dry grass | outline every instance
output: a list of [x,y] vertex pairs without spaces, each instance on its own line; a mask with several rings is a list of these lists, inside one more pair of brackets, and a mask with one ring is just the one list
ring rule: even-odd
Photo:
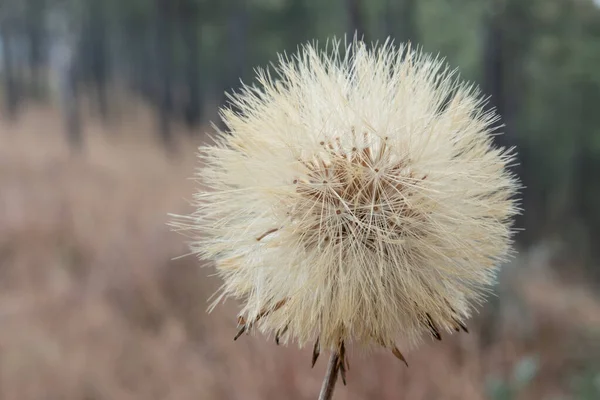
[[[195,166],[194,152],[199,140],[181,139],[177,158],[168,158],[155,140],[152,120],[143,110],[131,111],[126,119],[108,132],[98,124],[86,125],[87,144],[85,154],[73,155],[63,142],[62,125],[57,113],[47,109],[28,110],[16,126],[0,120],[0,399],[95,399],[315,399],[326,362],[321,359],[313,371],[310,367],[310,349],[281,348],[262,337],[244,337],[234,343],[236,304],[228,304],[206,315],[207,298],[218,285],[209,268],[200,270],[194,258],[171,259],[186,252],[182,237],[171,233],[165,225],[167,212],[185,213],[194,182],[187,180]],[[367,357],[351,353],[348,388],[338,388],[336,399],[484,399],[486,378],[491,374],[508,375],[515,363],[525,355],[539,355],[542,369],[521,398],[536,399],[561,394],[570,398],[569,380],[581,367],[597,360],[600,301],[581,286],[566,286],[551,279],[519,274],[518,285],[507,283],[510,299],[500,298],[498,318],[481,317],[473,323],[471,335],[455,335],[408,354],[408,370],[390,354],[380,353]]]

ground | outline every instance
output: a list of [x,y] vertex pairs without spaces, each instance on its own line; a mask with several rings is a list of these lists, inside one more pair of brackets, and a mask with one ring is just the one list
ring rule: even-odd
[[[209,264],[203,269],[193,256],[177,258],[186,254],[185,239],[167,228],[168,213],[187,213],[194,182],[188,179],[196,166],[195,151],[203,136],[191,137],[179,127],[176,151],[166,152],[155,135],[154,121],[143,107],[132,108],[106,125],[86,117],[84,152],[73,153],[65,143],[60,113],[53,109],[35,107],[25,111],[15,124],[0,118],[0,400],[59,399],[180,399],[316,399],[326,364],[325,354],[314,369],[310,368],[311,349],[278,348],[271,337],[243,336],[235,343],[237,303],[231,301],[207,314],[208,298],[219,284]],[[335,399],[461,399],[510,398],[489,395],[494,382],[510,381],[512,375],[528,376],[518,399],[593,399],[600,389],[600,300],[583,282],[554,278],[548,258],[535,257],[526,250],[504,270],[495,296],[470,323],[470,334],[445,335],[441,343],[427,339],[422,347],[407,353],[409,368],[388,353],[363,354],[351,348],[348,387],[338,386]],[[496,383],[498,392],[512,386]]]

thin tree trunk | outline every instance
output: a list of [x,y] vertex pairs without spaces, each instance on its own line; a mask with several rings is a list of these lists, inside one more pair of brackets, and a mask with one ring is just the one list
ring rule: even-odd
[[247,0],[236,0],[237,8],[233,14],[229,22],[229,32],[231,49],[230,54],[231,67],[230,74],[230,84],[237,83],[242,76],[245,67],[247,54],[246,51],[247,45],[248,15]]
[[154,60],[157,55],[152,53],[152,49],[156,39],[151,35],[147,26],[140,24],[138,25],[128,25],[126,28],[126,47],[128,54],[125,58],[129,65],[129,78],[133,92],[140,96],[145,100],[151,103],[156,102],[157,97],[156,90],[156,82],[157,75]]
[[[417,21],[417,10],[418,4],[416,0],[398,0],[397,18],[397,22],[392,24],[391,33],[395,34],[398,40],[405,43],[410,42],[414,45],[418,44],[419,39]],[[388,0],[388,3],[395,3],[395,0]]]
[[76,50],[73,41],[66,37],[60,39],[54,48],[54,68],[58,82],[59,97],[64,120],[64,124],[69,145],[75,151],[79,151],[82,147],[83,143],[82,130],[78,97],[78,72],[75,55]]
[[203,96],[200,78],[200,45],[198,28],[199,24],[199,14],[197,5],[189,1],[185,4],[189,5],[183,9],[184,13],[181,26],[184,45],[185,45],[186,63],[186,83],[188,92],[187,103],[185,107],[185,118],[189,127],[194,127],[198,125],[201,119],[203,110],[202,97]]
[[10,25],[7,21],[3,21],[0,25],[0,33],[2,40],[2,46],[3,52],[2,56],[3,62],[4,88],[5,98],[4,97],[6,115],[11,120],[16,119],[18,112],[20,98],[18,80],[15,66],[13,42],[13,38]]
[[30,78],[29,79],[30,83],[29,88],[29,95],[35,99],[40,99],[43,94],[43,84],[41,74],[41,70],[43,62],[42,50],[43,44],[43,14],[45,10],[45,4],[44,0],[28,0],[27,5],[27,11],[26,32],[29,45],[29,52],[28,57]]
[[105,10],[101,1],[91,1],[90,4],[89,26],[91,50],[91,76],[96,97],[98,109],[103,120],[107,120],[109,112],[107,92],[109,56],[107,40],[107,35]]
[[233,2],[233,7],[228,19],[228,37],[227,42],[228,54],[226,62],[226,70],[222,85],[223,85],[221,93],[220,105],[228,105],[225,93],[230,92],[238,88],[240,80],[243,76],[246,63],[247,48],[248,10],[246,0],[237,0]]
[[[499,115],[505,118],[505,102],[504,51],[504,46],[503,42],[504,36],[502,21],[503,17],[499,9],[488,16],[486,23],[487,28],[484,45],[483,80],[483,90],[490,98],[489,108],[494,107]],[[504,142],[504,138],[496,137],[496,141]],[[498,1],[492,0],[496,3]]]
[[355,35],[360,39],[366,39],[365,23],[362,8],[362,0],[346,0],[346,6],[349,24],[349,33],[351,37]]
[[535,188],[536,183],[528,178],[528,164],[533,162],[534,153],[529,150],[518,131],[521,118],[521,111],[528,95],[530,79],[527,74],[526,60],[531,52],[532,42],[535,26],[535,20],[530,17],[535,14],[531,2],[523,2],[519,0],[492,0],[492,23],[490,31],[496,38],[490,37],[486,53],[486,69],[485,82],[488,82],[484,89],[487,95],[492,95],[491,104],[495,105],[504,125],[502,129],[504,134],[495,137],[496,145],[508,148],[516,146],[518,153],[518,159],[511,171],[521,177],[523,184],[527,187],[521,192],[522,203],[530,212],[517,216],[515,225],[519,228],[525,228],[523,234],[519,233],[517,239],[523,243],[530,237],[537,236],[535,226],[539,228],[542,224],[535,222],[535,214],[531,212],[532,208],[541,208],[539,203],[533,203],[531,207],[526,206],[531,196],[539,196],[541,191]]
[[173,76],[173,54],[172,50],[173,44],[173,27],[172,4],[170,0],[156,0],[156,61],[158,69],[158,89],[157,93],[158,97],[157,101],[158,113],[158,126],[159,134],[165,146],[169,148],[172,146],[172,134],[170,121],[172,116],[173,104],[172,86]]
[[[484,21],[485,33],[483,56],[483,90],[486,96],[490,96],[490,100],[488,104],[488,109],[495,109],[500,116],[504,117],[505,103],[504,46],[503,15],[503,10],[500,9],[500,2],[496,0],[490,0],[493,6],[490,13]],[[497,330],[498,324],[497,317],[501,311],[501,303],[498,301],[493,301],[482,316],[484,321],[482,325],[481,336],[481,344],[482,348],[486,348],[496,340]],[[496,143],[502,146],[506,144],[506,138],[502,136],[495,136]]]
[[311,39],[312,33],[315,28],[315,23],[310,4],[308,4],[309,0],[295,0],[295,1],[287,3],[287,7],[283,11],[283,16],[285,23],[283,27],[285,31],[285,41],[294,49],[301,44]]
[[66,79],[64,91],[64,106],[66,126],[67,130],[68,140],[72,148],[77,151],[81,150],[83,144],[82,129],[78,97],[78,77],[77,68],[74,61],[66,72]]

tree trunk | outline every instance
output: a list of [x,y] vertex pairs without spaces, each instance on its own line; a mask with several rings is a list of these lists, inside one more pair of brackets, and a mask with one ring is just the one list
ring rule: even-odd
[[233,7],[228,18],[228,31],[227,46],[228,50],[227,57],[225,61],[226,69],[222,83],[222,90],[220,94],[221,98],[219,104],[222,106],[230,106],[227,101],[226,93],[236,90],[239,86],[240,80],[243,76],[246,63],[247,51],[247,41],[248,17],[247,0],[237,0],[233,2]]
[[3,52],[2,56],[3,62],[4,88],[4,94],[5,110],[7,117],[11,120],[16,119],[18,112],[20,100],[19,85],[15,65],[13,42],[13,38],[10,24],[6,21],[1,21],[0,28],[0,33],[2,40],[2,48]]
[[29,47],[28,61],[29,65],[29,96],[39,100],[43,95],[43,84],[41,72],[43,61],[42,51],[43,45],[43,17],[45,9],[45,2],[42,0],[27,0],[27,12],[26,31]]
[[165,146],[169,148],[172,146],[172,134],[170,121],[172,116],[173,106],[172,81],[173,81],[173,24],[172,5],[171,0],[156,0],[156,61],[158,77],[157,78],[158,83],[157,98],[156,104],[158,108],[158,126],[159,134]]
[[362,4],[361,0],[346,0],[345,3],[348,17],[349,27],[349,33],[351,37],[355,35],[360,39],[367,40],[365,29],[365,23],[362,8]]
[[282,28],[285,33],[285,41],[290,47],[294,49],[298,46],[312,39],[312,33],[315,29],[315,23],[314,18],[311,12],[311,7],[308,3],[309,0],[294,0],[296,1],[286,3],[287,5],[282,12],[283,16],[282,21]]
[[203,96],[200,78],[200,45],[198,28],[199,22],[199,14],[197,5],[189,1],[185,3],[188,6],[183,8],[182,23],[181,27],[186,57],[186,69],[187,103],[185,107],[185,119],[188,126],[192,128],[197,126],[201,119],[203,111],[202,96]]
[[55,61],[53,67],[58,78],[60,102],[62,110],[67,138],[68,143],[73,150],[78,151],[82,148],[83,143],[82,130],[78,97],[78,69],[76,64],[75,49],[76,47],[73,42],[67,38],[63,38],[55,45],[54,52]]
[[156,89],[156,80],[157,76],[155,63],[154,61],[156,56],[153,52],[153,48],[156,41],[149,27],[142,24],[129,24],[125,30],[125,36],[126,46],[124,46],[128,54],[124,58],[129,64],[129,74],[128,78],[131,90],[145,100],[151,103],[155,103],[157,98]]
[[66,72],[64,94],[63,100],[68,140],[72,148],[77,151],[81,150],[83,142],[78,95],[78,76],[76,64],[72,63],[70,67]]
[[90,71],[97,103],[98,110],[103,120],[107,121],[109,112],[108,108],[107,87],[109,69],[109,56],[107,40],[106,17],[104,8],[101,1],[91,1],[89,12],[90,54]]
[[[490,97],[489,108],[495,108],[498,114],[505,118],[505,95],[504,56],[503,52],[504,48],[504,35],[502,23],[503,17],[500,10],[494,10],[488,17],[486,22],[487,30],[485,33],[483,69],[483,90],[486,95]],[[495,137],[499,145],[506,145],[506,135]],[[493,0],[495,4],[498,1]]]
[[230,58],[230,84],[236,86],[243,74],[245,68],[247,55],[246,50],[247,46],[248,16],[247,0],[237,0],[236,2],[237,8],[233,14],[229,21]]
[[410,42],[414,44],[418,43],[417,9],[418,5],[416,0],[387,0],[386,10],[384,23],[386,36],[389,36],[393,38],[398,42],[406,43]]
[[[484,21],[485,30],[483,54],[483,91],[486,96],[491,96],[488,105],[488,109],[495,109],[497,113],[504,117],[505,103],[504,49],[503,15],[497,0],[490,0],[493,5],[492,10]],[[482,316],[481,343],[482,348],[486,348],[496,340],[497,332],[499,325],[498,320],[500,312],[501,303],[498,301],[493,301]],[[506,146],[506,135],[495,136],[496,143],[500,146]]]
[[[536,230],[544,229],[540,222],[546,220],[545,211],[539,212],[542,220],[537,222],[533,209],[541,209],[543,204],[548,200],[548,196],[541,196],[542,190],[537,190],[534,178],[529,176],[536,152],[530,150],[518,132],[522,119],[521,113],[529,93],[531,80],[527,74],[527,59],[531,53],[533,39],[536,20],[531,17],[535,13],[532,2],[524,2],[520,0],[494,0],[494,8],[496,16],[493,28],[497,33],[498,40],[495,46],[489,46],[487,53],[487,59],[492,60],[496,57],[495,66],[488,66],[487,70],[498,69],[498,78],[496,83],[490,85],[492,91],[485,93],[499,98],[496,102],[492,96],[492,101],[496,106],[504,124],[503,134],[495,137],[496,142],[499,146],[508,147],[517,146],[518,156],[516,164],[511,168],[512,172],[518,175],[526,188],[521,193],[523,207],[531,211],[517,216],[515,226],[524,230],[516,236],[520,243],[527,245],[529,240],[537,236]],[[497,52],[495,57],[490,53]]]

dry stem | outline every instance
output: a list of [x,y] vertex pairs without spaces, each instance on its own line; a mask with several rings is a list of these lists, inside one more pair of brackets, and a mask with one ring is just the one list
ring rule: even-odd
[[340,365],[339,361],[339,355],[337,351],[333,351],[330,357],[326,373],[321,389],[319,397],[319,400],[332,400],[334,390],[338,375]]

